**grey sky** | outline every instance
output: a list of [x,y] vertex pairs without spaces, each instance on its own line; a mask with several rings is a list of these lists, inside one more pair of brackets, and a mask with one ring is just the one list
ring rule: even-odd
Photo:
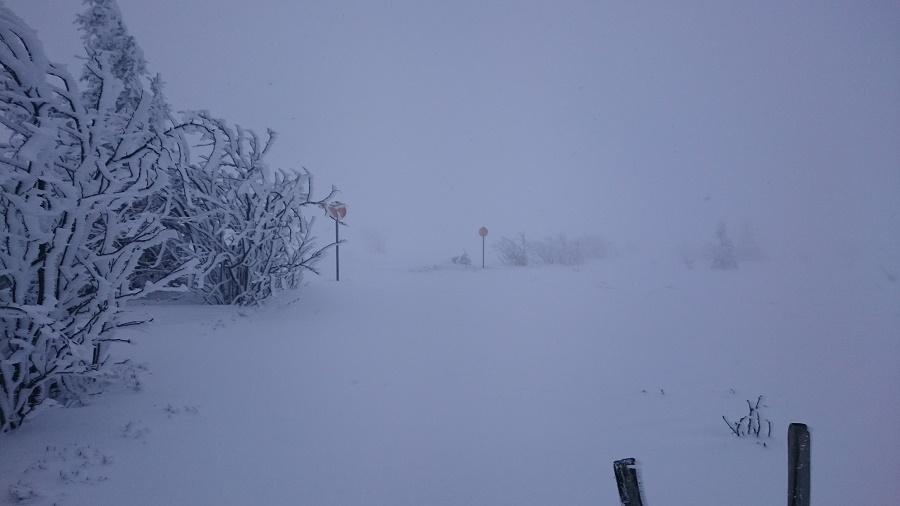
[[[129,28],[138,39],[153,70],[162,73],[175,108],[202,108],[252,128],[272,127],[281,134],[272,164],[310,167],[323,187],[337,183],[350,207],[351,236],[367,228],[384,233],[390,254],[414,250],[422,260],[433,261],[479,247],[477,228],[487,224],[493,238],[522,231],[538,235],[561,232],[605,235],[617,242],[670,251],[681,242],[709,240],[718,220],[753,222],[766,248],[778,255],[808,254],[826,242],[850,253],[887,257],[900,249],[900,5],[896,2],[673,2],[327,1],[119,0]],[[73,62],[80,45],[72,21],[80,1],[8,0],[7,4],[38,30],[53,60]]]

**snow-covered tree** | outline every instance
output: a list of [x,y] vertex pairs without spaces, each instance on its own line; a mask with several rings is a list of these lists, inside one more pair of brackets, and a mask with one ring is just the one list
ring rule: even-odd
[[99,344],[117,340],[116,329],[133,323],[120,320],[122,303],[154,289],[161,289],[190,272],[197,261],[189,259],[154,284],[135,286],[128,280],[144,251],[167,240],[170,233],[162,224],[160,210],[147,203],[168,181],[158,167],[167,165],[168,149],[150,126],[151,94],[131,81],[129,88],[140,92],[135,106],[126,113],[116,105],[126,87],[113,73],[114,64],[103,50],[93,51],[87,64],[97,93],[95,101],[86,103],[77,83],[64,69],[49,62],[34,32],[5,7],[0,4],[0,207],[4,210],[0,226],[0,432],[16,428],[46,398],[65,385],[65,378],[84,374],[103,361]]
[[[125,115],[133,113],[140,103],[145,87],[149,86],[152,98],[149,110],[149,127],[165,142],[168,138],[163,134],[169,125],[170,108],[163,94],[163,83],[159,74],[151,78],[142,51],[134,37],[129,34],[116,0],[83,0],[85,10],[76,16],[76,24],[80,31],[88,63],[83,69],[81,79],[84,88],[83,98],[88,107],[96,107],[101,91],[101,80],[92,69],[90,62],[100,54],[110,62],[110,71],[123,85],[116,102],[116,112]],[[167,249],[158,246],[145,251],[134,274],[135,282],[156,281],[172,268],[177,260],[170,255]],[[160,192],[150,197],[146,204],[158,209],[167,197],[165,192],[168,185],[164,185]],[[171,167],[159,167],[171,177],[175,175]]]
[[[110,61],[110,73],[124,84],[116,100],[117,111],[133,110],[139,105],[143,92],[142,81],[148,77],[147,65],[142,51],[135,39],[128,31],[122,18],[121,12],[115,0],[82,0],[86,6],[85,11],[76,16],[76,23],[82,33],[82,39],[88,59],[94,58],[96,54],[103,53]],[[96,108],[99,102],[102,89],[102,76],[96,75],[88,64],[83,71],[81,79],[84,83],[84,99],[88,106]]]
[[523,266],[528,265],[529,257],[527,241],[524,234],[520,234],[518,240],[510,239],[506,237],[502,237],[494,246],[495,250],[497,251],[499,260],[506,265]]
[[[180,157],[177,165],[180,176],[173,186],[172,213],[167,220],[171,228],[178,231],[179,240],[169,244],[174,256],[184,259],[192,258],[205,267],[198,288],[209,302],[219,304],[255,304],[270,296],[276,289],[296,286],[306,270],[315,272],[314,265],[332,244],[316,249],[311,235],[312,222],[303,210],[320,208],[337,193],[334,187],[324,198],[313,200],[313,181],[310,173],[271,169],[265,162],[265,157],[275,139],[275,133],[269,130],[263,139],[253,132],[212,117],[206,111],[186,114],[182,123],[171,127],[172,135],[178,139]],[[198,154],[193,154],[196,146],[202,146]]]
[[738,268],[737,258],[734,244],[728,235],[727,228],[724,222],[720,222],[717,227],[716,232],[716,242],[711,249],[711,267],[715,269],[724,270],[730,270]]

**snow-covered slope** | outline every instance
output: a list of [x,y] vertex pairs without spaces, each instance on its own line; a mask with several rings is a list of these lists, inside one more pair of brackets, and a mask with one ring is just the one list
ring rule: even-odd
[[[30,504],[135,505],[615,505],[618,501],[612,471],[613,459],[638,457],[647,500],[651,505],[783,505],[786,492],[786,428],[794,420],[811,425],[814,505],[896,504],[900,497],[900,437],[893,426],[900,417],[900,287],[877,268],[833,268],[775,263],[745,264],[736,272],[719,272],[637,260],[613,259],[582,267],[458,269],[346,266],[340,284],[323,278],[260,309],[177,305],[145,305],[134,310],[152,314],[157,321],[136,331],[137,345],[120,351],[146,367],[140,391],[114,391],[92,399],[89,407],[49,410],[14,434],[0,436],[0,503],[14,501],[7,488]],[[731,435],[720,416],[738,419],[757,395],[764,395],[763,415],[775,423],[772,439],[740,440]]]

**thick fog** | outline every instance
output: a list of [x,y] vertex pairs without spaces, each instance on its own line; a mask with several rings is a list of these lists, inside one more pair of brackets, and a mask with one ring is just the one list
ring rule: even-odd
[[[620,249],[666,256],[712,239],[717,222],[752,225],[771,258],[897,261],[900,240],[900,7],[896,2],[845,2],[841,5],[806,2],[703,3],[403,1],[320,2],[191,0],[119,0],[126,22],[144,51],[152,71],[163,75],[169,100],[176,109],[209,109],[216,115],[261,131],[270,126],[281,135],[270,161],[277,166],[310,168],[323,192],[334,183],[349,206],[348,248],[362,255],[377,252],[381,241],[387,255],[431,262],[479,249],[478,226],[490,228],[489,240],[522,232],[536,237],[559,233],[604,236]],[[51,57],[74,65],[81,46],[72,20],[81,1],[10,0],[8,5],[37,30]],[[321,236],[331,234],[323,220]]]

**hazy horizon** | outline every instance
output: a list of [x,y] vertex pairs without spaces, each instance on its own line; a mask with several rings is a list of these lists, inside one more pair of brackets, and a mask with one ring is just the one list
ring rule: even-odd
[[[273,166],[310,168],[321,190],[336,184],[349,207],[348,250],[366,255],[363,235],[383,237],[389,255],[434,263],[479,247],[478,226],[488,226],[491,240],[523,232],[536,237],[558,233],[604,236],[621,247],[671,255],[680,247],[711,240],[716,222],[727,221],[735,234],[742,223],[752,223],[765,250],[773,257],[807,258],[826,250],[846,260],[862,257],[894,262],[900,253],[900,7],[894,2],[836,5],[770,2],[747,4],[699,3],[553,2],[256,2],[119,0],[128,28],[143,49],[151,71],[162,73],[173,109],[209,109],[213,114],[260,131],[270,126],[280,134],[270,160]],[[82,2],[11,0],[6,4],[37,30],[51,57],[78,75],[81,44],[72,21]],[[324,225],[318,236],[328,239],[331,229]]]

